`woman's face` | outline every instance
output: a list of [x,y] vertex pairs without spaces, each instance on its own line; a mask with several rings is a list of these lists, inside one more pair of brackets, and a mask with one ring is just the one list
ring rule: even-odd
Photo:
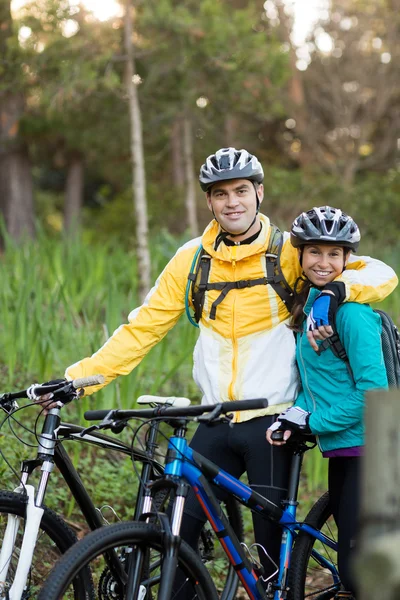
[[310,281],[316,286],[321,287],[337,278],[342,272],[348,258],[348,253],[345,254],[344,248],[326,244],[320,244],[316,245],[306,245],[303,250],[302,261],[302,267],[305,274]]

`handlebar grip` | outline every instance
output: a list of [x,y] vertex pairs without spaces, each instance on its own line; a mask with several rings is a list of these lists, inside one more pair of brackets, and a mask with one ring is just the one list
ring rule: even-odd
[[94,421],[98,420],[100,421],[104,419],[111,411],[109,410],[89,410],[84,413],[84,418],[89,421]]
[[232,411],[238,411],[262,409],[268,407],[268,400],[265,398],[259,398],[255,399],[241,400],[234,401],[230,401],[223,403],[223,412],[224,414],[228,413]]
[[284,434],[284,430],[276,430],[272,432],[271,439],[274,441],[284,441],[284,437],[283,439]]
[[76,379],[72,381],[72,384],[75,389],[85,388],[87,387],[99,385],[103,384],[105,379],[103,375],[92,375],[94,376],[90,376]]
[[9,401],[17,400],[18,399],[27,398],[27,390],[23,390],[21,391],[12,393],[5,393],[0,395],[0,406],[6,405]]

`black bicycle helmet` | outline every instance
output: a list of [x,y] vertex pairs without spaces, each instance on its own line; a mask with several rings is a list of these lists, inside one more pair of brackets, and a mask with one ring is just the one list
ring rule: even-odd
[[356,252],[360,241],[360,232],[358,226],[351,217],[343,212],[339,209],[328,206],[315,207],[311,210],[304,212],[296,218],[292,225],[291,232],[291,242],[294,247],[298,248],[310,243],[329,243],[350,248],[352,251]]
[[215,183],[227,180],[236,179],[247,179],[257,183],[262,183],[264,176],[263,169],[257,158],[244,149],[238,150],[231,147],[219,149],[215,154],[209,156],[201,167],[199,178],[201,189],[206,192]]

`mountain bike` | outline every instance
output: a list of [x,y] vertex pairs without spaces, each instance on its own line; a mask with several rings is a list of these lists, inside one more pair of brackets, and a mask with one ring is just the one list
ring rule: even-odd
[[[60,415],[62,405],[78,397],[80,389],[99,383],[99,378],[87,378],[69,382],[61,381],[52,385],[36,386],[35,395],[53,394],[52,403],[57,402],[61,405],[50,409],[44,417],[41,433],[37,435],[37,457],[22,462],[19,486],[13,491],[0,491],[0,600],[26,600],[36,598],[40,588],[57,559],[63,553],[77,541],[76,534],[59,514],[45,506],[44,502],[51,472],[57,467],[70,491],[90,530],[98,529],[107,524],[102,514],[95,506],[64,446],[65,442],[72,441],[99,447],[107,451],[115,451],[131,458],[134,464],[138,463],[141,469],[138,473],[139,483],[132,515],[136,520],[143,511],[144,486],[147,481],[163,474],[163,466],[155,459],[160,422],[151,422],[146,438],[144,450],[124,443],[116,437],[109,437],[95,431],[87,433],[82,426],[61,422]],[[213,560],[224,600],[230,600],[234,597],[238,584],[238,578],[223,556],[218,557],[212,534],[209,529],[203,528],[199,551],[205,562]],[[94,589],[93,579],[89,569],[85,569],[74,582],[72,597],[81,600],[97,597],[103,600],[114,598],[107,584],[107,570],[104,575],[100,592]],[[15,399],[27,397],[28,390],[0,395],[0,405],[7,414],[6,420],[14,420],[21,409],[15,404]],[[189,404],[190,400],[172,397],[142,396],[136,401],[140,404],[180,406]],[[243,522],[237,503],[228,501],[226,506],[232,526],[242,539],[243,533]],[[117,555],[110,552],[107,556],[107,568],[118,572],[119,562]],[[167,495],[165,489],[159,491],[155,500],[158,510],[165,504]],[[28,482],[33,472],[40,469],[40,477],[36,488]]]
[[[117,524],[98,532],[90,533],[64,555],[52,571],[39,596],[39,600],[57,600],[71,598],[70,587],[75,578],[90,565],[95,578],[97,570],[101,574],[104,555],[112,549],[118,554],[124,573],[123,577],[110,575],[115,598],[129,600],[185,598],[215,600],[218,596],[207,570],[196,554],[179,536],[181,522],[188,486],[192,487],[223,549],[251,600],[303,600],[307,598],[322,600],[332,599],[341,587],[340,580],[336,565],[337,544],[331,531],[331,517],[328,494],[322,495],[303,522],[296,519],[298,490],[302,458],[311,444],[301,437],[291,445],[293,451],[288,496],[282,507],[276,505],[190,448],[186,439],[187,425],[190,420],[212,423],[219,419],[231,419],[233,411],[259,409],[267,404],[265,399],[226,402],[212,406],[194,406],[181,409],[165,407],[147,410],[88,411],[84,416],[90,420],[103,420],[97,429],[120,428],[132,418],[168,421],[175,429],[169,440],[164,475],[146,485],[143,513],[138,521]],[[250,548],[237,539],[210,485],[215,484],[229,495],[255,512],[279,524],[282,529],[280,559],[274,575],[268,579],[263,577],[262,567]],[[175,494],[171,519],[156,510],[152,503],[157,490],[169,485]]]

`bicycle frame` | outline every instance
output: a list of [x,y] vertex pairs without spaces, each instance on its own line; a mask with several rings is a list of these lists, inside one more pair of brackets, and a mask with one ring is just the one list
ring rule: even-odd
[[[287,597],[287,580],[293,541],[298,532],[303,531],[337,552],[337,543],[309,525],[296,521],[297,493],[303,452],[294,453],[291,473],[288,498],[285,503],[285,508],[281,508],[247,486],[189,447],[186,439],[176,432],[169,441],[165,471],[165,477],[174,482],[178,489],[172,519],[172,535],[179,535],[180,521],[183,513],[184,493],[180,496],[179,491],[183,480],[192,487],[208,520],[251,600],[261,600],[267,598],[282,600]],[[277,580],[269,585],[266,593],[258,576],[231,528],[210,485],[210,481],[234,497],[243,505],[267,518],[274,520],[282,526],[283,530],[280,553],[280,562]],[[335,566],[314,549],[311,554],[321,565],[330,570],[334,583],[339,585],[340,579]]]

